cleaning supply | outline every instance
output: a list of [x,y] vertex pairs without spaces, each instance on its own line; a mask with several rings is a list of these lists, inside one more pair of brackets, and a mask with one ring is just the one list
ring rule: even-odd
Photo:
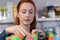
[[6,37],[6,40],[22,40],[23,39],[23,35],[19,34],[15,34],[13,35],[12,35],[8,37]]
[[20,40],[22,39],[17,36],[9,36],[11,37],[7,37],[6,40]]
[[37,32],[38,40],[40,40],[40,32]]
[[42,32],[37,32],[38,40],[42,40],[46,37],[45,36]]
[[3,11],[1,5],[0,7],[0,20],[2,20],[2,13]]
[[40,40],[40,32],[37,32],[31,35],[28,35],[24,37],[22,37],[24,36],[20,34],[16,34],[6,37],[6,40]]
[[54,36],[53,32],[50,32],[49,35],[49,40],[54,40]]
[[25,39],[28,40],[34,40],[32,36],[29,36]]
[[46,37],[47,35],[48,40],[54,40],[56,35],[57,35],[55,31],[51,28],[52,29],[49,29],[46,33]]
[[56,38],[53,40],[60,40],[60,38]]
[[35,33],[34,33],[31,35],[27,35],[25,39],[26,40],[38,40],[38,36],[37,32]]
[[32,35],[32,36],[34,40],[38,40],[38,36],[37,32],[33,34]]
[[7,6],[4,6],[4,11],[3,20],[6,20],[7,18]]

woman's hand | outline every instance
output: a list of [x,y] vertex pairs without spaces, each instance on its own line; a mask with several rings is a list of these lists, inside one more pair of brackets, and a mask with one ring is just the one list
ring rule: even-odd
[[32,34],[37,32],[37,31],[44,34],[44,31],[40,29],[33,29],[32,32]]
[[20,29],[18,25],[14,26],[12,26],[5,29],[6,33],[11,34],[22,34],[24,37],[26,34],[26,33]]
[[44,34],[43,30],[39,29],[36,29],[32,30],[32,33],[25,32],[27,31],[25,30],[21,27],[20,28],[17,24],[16,26],[12,26],[5,29],[5,31],[9,34],[22,34],[23,36],[27,35],[28,36],[33,34],[37,32],[37,31],[41,33],[40,34],[44,35],[42,36],[45,37],[45,32]]
[[41,39],[45,38],[45,34],[43,30],[39,29],[34,29],[33,31],[32,29],[32,34],[37,33],[35,32],[40,32],[40,39]]

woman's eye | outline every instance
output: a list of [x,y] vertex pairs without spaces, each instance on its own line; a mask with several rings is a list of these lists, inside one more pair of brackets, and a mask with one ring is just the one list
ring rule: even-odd
[[31,14],[34,12],[29,12]]
[[21,12],[25,14],[27,12]]

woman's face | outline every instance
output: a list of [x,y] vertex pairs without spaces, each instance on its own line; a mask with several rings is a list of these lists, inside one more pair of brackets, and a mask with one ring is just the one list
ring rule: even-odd
[[30,3],[23,3],[20,7],[18,16],[20,20],[20,23],[27,25],[30,25],[32,22],[34,18],[35,13],[34,10],[35,12],[34,6]]

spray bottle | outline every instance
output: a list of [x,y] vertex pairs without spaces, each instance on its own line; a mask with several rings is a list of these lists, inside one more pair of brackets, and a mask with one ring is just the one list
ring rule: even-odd
[[23,39],[23,35],[19,34],[15,34],[13,35],[12,35],[8,37],[6,37],[6,40],[22,40]]
[[48,40],[54,40],[55,36],[56,36],[56,32],[51,28],[45,33],[48,35],[46,35],[48,38]]

